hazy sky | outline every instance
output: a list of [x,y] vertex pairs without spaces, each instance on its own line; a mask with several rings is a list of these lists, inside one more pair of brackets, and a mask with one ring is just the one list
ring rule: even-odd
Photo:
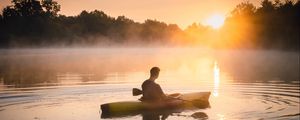
[[[202,23],[211,16],[215,14],[220,14],[225,16],[238,4],[246,0],[56,0],[61,6],[60,14],[69,15],[77,15],[83,10],[91,11],[96,9],[104,11],[107,14],[113,17],[123,15],[138,22],[142,22],[147,19],[154,19],[168,23],[178,24],[181,28],[185,28],[189,25],[195,22],[198,23]],[[0,7],[2,10],[5,6],[9,5],[11,0],[0,0]],[[248,0],[252,3],[258,6],[261,0]]]

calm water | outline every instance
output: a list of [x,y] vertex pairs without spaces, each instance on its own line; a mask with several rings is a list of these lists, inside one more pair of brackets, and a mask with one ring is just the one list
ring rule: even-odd
[[[171,93],[178,92],[183,93],[205,91],[211,91],[210,101],[211,107],[206,109],[189,110],[173,113],[167,117],[168,120],[188,119],[192,120],[202,118],[194,118],[192,114],[200,112],[208,116],[208,119],[215,120],[249,119],[260,120],[289,119],[296,120],[300,120],[300,102],[299,53],[295,52],[257,51],[215,51],[206,49],[188,48],[114,48],[104,48],[100,49],[30,49],[0,50],[0,116],[1,120],[101,120],[101,111],[99,106],[104,103],[128,100],[137,100],[140,96],[131,96],[131,90],[135,87],[139,88],[141,83],[149,76],[148,71],[153,66],[159,66],[161,69],[160,77],[157,81],[163,88],[166,93]],[[117,119],[142,120],[142,115],[121,117],[112,119]]]

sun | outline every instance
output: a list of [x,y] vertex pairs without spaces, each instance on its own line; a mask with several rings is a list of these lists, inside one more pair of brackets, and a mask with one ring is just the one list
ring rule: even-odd
[[206,25],[210,26],[215,29],[218,29],[222,27],[224,23],[225,17],[221,15],[217,14],[211,16],[203,23]]

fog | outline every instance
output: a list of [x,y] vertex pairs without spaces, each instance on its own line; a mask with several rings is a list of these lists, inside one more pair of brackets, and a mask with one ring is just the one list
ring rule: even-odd
[[145,48],[134,48],[75,48],[45,49],[20,49],[0,50],[0,79],[2,84],[17,87],[48,86],[75,83],[87,84],[94,83],[105,83],[105,81],[112,81],[121,82],[127,81],[140,82],[148,78],[149,69],[154,66],[161,67],[161,79],[168,79],[168,75],[177,79],[173,81],[209,81],[213,79],[213,69],[216,63],[220,69],[221,78],[230,81],[253,82],[261,81],[266,82],[282,81],[287,82],[299,81],[299,56],[297,52],[262,51],[246,50],[217,50],[198,48]]

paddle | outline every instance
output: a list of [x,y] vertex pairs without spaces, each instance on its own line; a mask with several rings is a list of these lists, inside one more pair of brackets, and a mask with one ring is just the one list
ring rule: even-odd
[[132,91],[133,96],[137,96],[142,94],[143,93],[142,90],[141,90],[137,88],[133,88]]

